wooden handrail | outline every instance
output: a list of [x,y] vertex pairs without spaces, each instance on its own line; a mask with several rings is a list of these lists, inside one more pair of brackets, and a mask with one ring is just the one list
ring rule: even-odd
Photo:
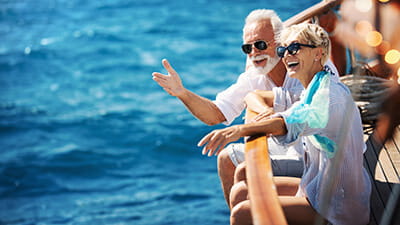
[[[284,214],[279,201],[276,188],[273,179],[272,169],[268,151],[267,140],[266,135],[262,136],[253,136],[248,139],[245,144],[246,173],[248,185],[250,202],[253,220],[253,224],[258,225],[283,225],[287,224]],[[256,114],[248,109],[246,115],[246,120],[253,118]]]
[[327,11],[342,2],[342,0],[324,0],[316,4],[288,19],[284,22],[284,26],[289,26],[303,22],[313,17],[314,16],[321,14]]

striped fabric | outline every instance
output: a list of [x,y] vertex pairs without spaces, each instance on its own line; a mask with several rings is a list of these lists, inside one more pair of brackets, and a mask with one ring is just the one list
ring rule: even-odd
[[[330,85],[329,104],[329,119],[326,128],[311,128],[305,123],[296,123],[290,124],[286,123],[288,133],[283,136],[275,136],[274,139],[283,144],[289,145],[299,139],[303,141],[305,148],[304,156],[305,168],[302,178],[297,196],[304,196],[308,198],[313,208],[321,214],[333,224],[367,224],[369,220],[369,201],[371,190],[371,183],[368,175],[366,171],[363,167],[363,153],[366,148],[363,138],[363,133],[360,115],[358,110],[352,99],[350,92],[347,87],[332,76]],[[329,158],[326,153],[312,144],[309,137],[313,135],[318,135],[326,137],[338,143],[344,143],[339,146],[338,151],[342,157],[338,162],[338,166],[333,173],[338,176],[333,180],[330,172],[333,168],[334,158]],[[329,208],[326,212],[321,208],[323,203],[323,195],[330,187],[333,191],[330,200]],[[285,120],[289,115],[290,109],[284,112],[276,114],[275,116],[282,116]],[[293,108],[299,102],[292,104]]]

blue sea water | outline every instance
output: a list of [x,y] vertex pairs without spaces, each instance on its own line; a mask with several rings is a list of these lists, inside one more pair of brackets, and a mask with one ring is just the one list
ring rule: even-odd
[[217,173],[215,157],[209,158],[201,155],[201,149],[195,146],[204,134],[223,125],[211,127],[203,124],[194,118],[177,99],[164,92],[152,79],[151,73],[155,71],[165,72],[161,65],[162,58],[168,58],[180,75],[185,86],[196,93],[211,99],[220,91],[232,84],[244,68],[245,58],[240,49],[244,17],[252,10],[258,8],[273,8],[284,20],[319,1],[315,0],[281,1],[215,0],[170,1],[152,0],[0,0],[0,224],[152,224],[156,225],[179,224],[229,224],[229,212],[223,197]]

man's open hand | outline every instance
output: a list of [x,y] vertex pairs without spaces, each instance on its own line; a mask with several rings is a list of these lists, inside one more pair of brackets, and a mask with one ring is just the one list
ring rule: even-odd
[[179,97],[179,96],[183,94],[185,89],[178,74],[172,67],[169,62],[165,59],[164,60],[163,58],[162,63],[164,67],[168,72],[168,75],[157,72],[152,73],[153,77],[153,80],[157,82],[166,92],[173,96]]

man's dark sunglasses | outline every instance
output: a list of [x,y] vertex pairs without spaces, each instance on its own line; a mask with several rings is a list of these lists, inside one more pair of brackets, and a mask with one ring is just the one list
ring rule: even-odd
[[293,55],[297,54],[298,50],[303,46],[303,47],[316,48],[316,46],[315,45],[311,45],[298,43],[291,43],[290,45],[286,47],[282,46],[277,47],[276,50],[277,55],[282,58],[283,57],[284,57],[286,50],[290,53],[289,54]]
[[247,54],[251,53],[252,49],[252,45],[256,46],[254,47],[260,50],[264,50],[268,48],[268,46],[267,42],[260,40],[258,41],[257,41],[252,44],[244,44],[242,45],[242,49],[245,54]]

